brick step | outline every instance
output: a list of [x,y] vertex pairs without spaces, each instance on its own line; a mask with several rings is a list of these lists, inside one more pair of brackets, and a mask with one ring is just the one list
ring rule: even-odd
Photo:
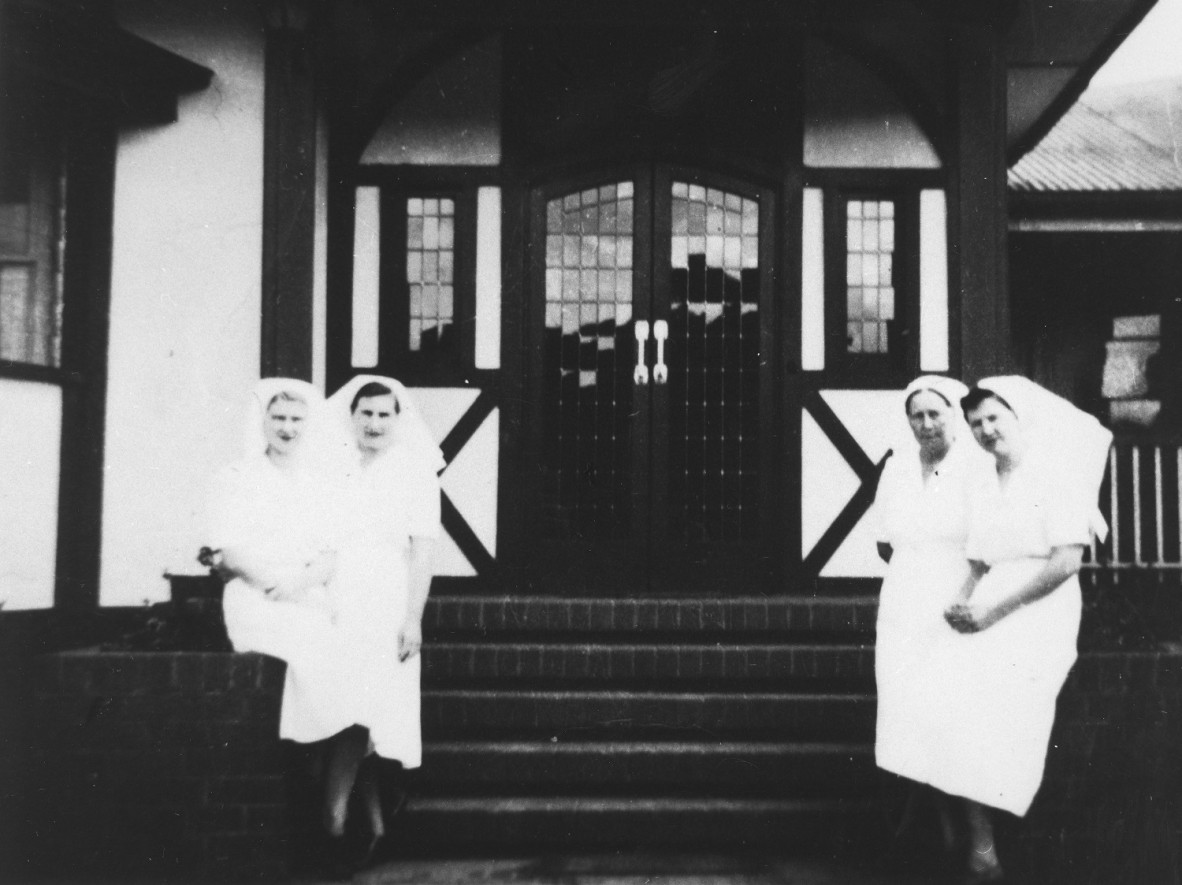
[[416,793],[436,795],[468,791],[538,795],[546,792],[592,794],[708,792],[720,796],[809,798],[866,795],[874,791],[877,783],[873,745],[866,743],[703,742],[547,741],[473,741],[467,742],[430,742],[424,746],[424,765],[416,780]]
[[685,598],[585,598],[453,595],[432,596],[424,617],[424,629],[428,637],[442,640],[459,636],[503,634],[532,636],[540,632],[581,635],[619,632],[672,634],[698,636],[715,634],[738,635],[792,635],[872,637],[878,604],[876,595],[752,597],[721,599]]
[[579,683],[626,683],[640,679],[648,683],[716,682],[775,685],[780,688],[809,686],[874,688],[874,647],[864,644],[698,644],[608,643],[476,642],[435,642],[424,647],[424,685],[443,687],[453,683],[482,684],[508,680],[527,680],[533,683],[560,683],[569,690]]
[[568,740],[624,738],[649,740],[720,739],[803,741],[871,741],[874,733],[875,700],[872,694],[765,692],[549,691],[459,690],[431,689],[423,693],[423,731],[429,740],[534,738]]
[[407,852],[529,848],[609,847],[615,850],[654,845],[702,848],[765,847],[811,855],[832,854],[864,856],[873,850],[888,829],[874,801],[862,799],[752,799],[656,796],[624,798],[594,798],[571,796],[532,797],[511,795],[505,796],[414,797],[399,822],[398,840]]

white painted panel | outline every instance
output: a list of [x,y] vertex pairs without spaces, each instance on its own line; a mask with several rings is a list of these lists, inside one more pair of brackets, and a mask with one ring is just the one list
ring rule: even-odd
[[380,261],[380,189],[372,186],[356,188],[353,271],[352,349],[351,364],[357,368],[370,368],[377,365],[379,349]]
[[823,370],[825,365],[825,316],[823,206],[823,191],[818,188],[805,188],[803,194],[801,306],[802,333],[801,348],[801,368],[806,371]]
[[[443,489],[490,552],[496,554],[497,471],[499,439],[499,415],[495,412],[486,419],[473,437],[442,474],[441,483]],[[419,388],[411,391],[416,403],[434,438],[441,442],[478,397],[480,391],[470,388]],[[446,576],[470,576],[475,574],[473,567],[450,538],[445,538],[436,548],[434,567],[436,574]]]
[[421,415],[436,442],[441,443],[478,396],[480,391],[474,388],[411,388],[410,392]]
[[[888,390],[826,390],[821,393],[824,399],[869,458],[877,464],[888,449],[897,449],[901,442],[912,437],[902,406],[900,392]],[[881,560],[877,556],[876,540],[874,536],[872,512],[868,512],[822,569],[821,575],[827,577],[878,577],[883,573]],[[849,500],[850,495],[846,495],[841,504]]]
[[0,379],[0,435],[0,533],[0,603],[5,611],[53,607],[56,563],[61,430],[61,390],[56,385]]
[[434,575],[450,577],[469,577],[476,576],[477,572],[447,532],[443,531],[439,536],[434,547],[432,561],[432,571]]
[[443,487],[453,502],[490,554],[496,556],[497,527],[499,424],[499,410],[493,410],[477,431],[452,462],[443,476]]
[[500,187],[480,187],[477,196],[476,310],[475,349],[475,364],[478,369],[500,369],[501,327],[501,193]]
[[873,511],[871,510],[861,520],[820,572],[821,577],[881,577],[885,572],[885,565],[877,553],[877,540],[875,535]]
[[823,398],[871,460],[877,462],[888,449],[896,446],[898,440],[912,438],[902,405],[901,391],[881,390],[826,390],[821,392]]
[[211,4],[202,0],[122,0],[112,6],[123,28],[215,71],[209,88],[180,97],[177,122],[123,130],[118,138],[115,176],[100,592],[102,605],[136,605],[168,598],[164,571],[201,572],[195,557],[201,538],[199,513],[210,475],[240,455],[243,402],[259,374],[262,211],[264,43],[256,9],[250,4]]
[[802,462],[802,489],[801,506],[802,528],[802,557],[806,556],[840,513],[859,486],[858,478],[809,413],[802,414],[801,454]]
[[808,168],[861,168],[938,169],[941,165],[939,157],[925,134],[911,118],[901,114],[893,116],[882,114],[830,120],[807,119],[804,137],[804,165]]
[[946,224],[946,200],[944,190],[926,189],[920,193],[920,364],[923,371],[947,372],[949,367],[948,262]]

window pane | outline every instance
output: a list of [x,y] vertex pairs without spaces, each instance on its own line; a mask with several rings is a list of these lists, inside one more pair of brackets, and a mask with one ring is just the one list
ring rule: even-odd
[[447,345],[446,333],[454,316],[454,289],[455,201],[450,198],[426,197],[410,197],[406,202],[408,234],[408,248],[406,262],[410,299],[409,309],[408,346],[412,352],[437,352]]
[[860,320],[863,315],[863,300],[862,289],[857,287],[850,287],[847,291],[847,319],[851,321]]
[[894,317],[893,259],[894,243],[894,202],[887,200],[848,200],[846,206],[847,347],[850,353],[887,353],[889,349],[888,324]]
[[60,364],[61,293],[60,276],[62,243],[64,238],[60,208],[65,185],[58,141],[35,110],[4,104],[1,125],[5,126],[0,158],[0,359],[55,367]]

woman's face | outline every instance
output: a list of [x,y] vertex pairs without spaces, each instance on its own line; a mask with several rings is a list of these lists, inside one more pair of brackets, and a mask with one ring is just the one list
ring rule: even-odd
[[362,450],[376,453],[386,450],[393,441],[396,418],[395,401],[393,394],[361,398],[352,414],[352,418],[358,445]]
[[911,397],[908,404],[908,419],[916,439],[923,451],[942,454],[947,451],[954,438],[954,423],[952,419],[952,406],[938,394],[931,390],[920,390]]
[[1022,441],[1020,424],[1015,413],[992,396],[981,402],[976,408],[971,410],[966,417],[975,439],[980,446],[996,458],[1011,457],[1020,451]]
[[298,400],[275,399],[267,408],[264,420],[264,435],[269,451],[281,455],[291,454],[297,446],[303,430],[308,410],[306,403]]

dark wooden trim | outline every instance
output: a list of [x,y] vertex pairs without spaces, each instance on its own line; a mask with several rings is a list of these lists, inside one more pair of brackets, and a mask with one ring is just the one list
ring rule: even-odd
[[502,277],[500,377],[501,387],[497,513],[499,558],[502,564],[509,563],[506,579],[510,590],[524,586],[523,572],[527,495],[523,493],[537,471],[529,471],[525,460],[527,433],[524,423],[524,407],[533,393],[526,377],[527,350],[526,291],[528,284],[527,258],[529,190],[517,172],[507,170],[502,186],[502,226],[501,251]]
[[[865,178],[863,182],[882,181],[877,185],[867,183],[847,186],[836,182],[824,191],[824,236],[826,345],[825,368],[818,373],[822,386],[894,388],[902,386],[917,373],[919,361],[919,189],[914,178]],[[889,352],[885,354],[852,354],[847,351],[847,301],[846,266],[848,251],[845,202],[850,199],[885,199],[895,202],[895,248],[893,253],[895,313]]]
[[4,42],[3,63],[32,76],[58,84],[83,99],[90,108],[103,111],[108,124],[163,124],[177,120],[177,95],[206,89],[214,72],[119,28],[102,3],[47,3],[36,0],[6,0],[0,4],[0,31]]
[[497,406],[497,399],[494,393],[487,389],[481,391],[475,400],[448,433],[440,445],[445,460],[449,465]]
[[[874,577],[825,577],[814,575],[802,582],[799,592],[806,593],[815,597],[854,597],[877,596],[881,588],[882,578]],[[861,625],[865,627],[870,625]]]
[[84,379],[78,374],[50,366],[6,360],[0,360],[0,378],[9,378],[15,380],[39,382],[64,386],[83,383]]
[[503,36],[502,97],[501,238],[501,318],[499,455],[497,496],[498,556],[506,592],[517,592],[525,587],[526,489],[535,472],[526,468],[527,431],[524,425],[524,406],[532,394],[527,377],[526,289],[528,284],[529,192],[522,160],[519,100],[524,87],[519,68],[524,37],[511,29]]
[[[773,374],[779,411],[780,440],[777,455],[779,468],[772,485],[781,500],[776,515],[782,545],[778,564],[785,581],[799,579],[801,559],[803,474],[801,456],[802,424],[805,376],[801,369],[802,328],[803,202],[805,175],[803,164],[805,72],[798,62],[791,77],[785,77],[780,85],[781,100],[785,111],[782,122],[785,153],[779,187],[774,250],[773,281],[774,303],[778,312],[776,319],[779,363]],[[790,57],[802,60],[805,35],[796,29],[786,41]]]
[[472,529],[445,492],[441,492],[441,521],[444,528],[477,572],[479,576],[486,579],[495,577],[498,571],[496,561]]
[[1042,140],[1062,117],[1079,99],[1096,73],[1118,47],[1137,26],[1155,4],[1157,0],[1132,0],[1131,7],[1084,63],[1078,67],[1075,73],[1045,111],[1005,152],[1005,164],[1010,167]]
[[[403,380],[412,379],[417,386],[440,386],[468,384],[475,371],[476,262],[477,226],[477,188],[473,185],[443,185],[423,175],[418,183],[381,186],[382,220],[381,239],[379,368]],[[450,199],[454,202],[453,289],[453,314],[452,347],[446,351],[411,351],[409,345],[409,286],[406,280],[406,243],[407,221],[404,209],[406,199],[413,197]]]
[[409,353],[409,285],[406,278],[407,238],[407,221],[405,207],[406,193],[383,187],[378,193],[380,226],[379,235],[378,325],[378,362],[370,371],[402,378],[400,363]]
[[1089,217],[1107,220],[1178,220],[1182,215],[1182,191],[1140,191],[1090,192],[1077,191],[1055,192],[1027,192],[1010,189],[1008,193],[1009,217],[1011,221],[1032,219],[1041,220],[1072,220]]
[[475,188],[499,184],[502,176],[500,166],[428,166],[406,165],[374,165],[357,165],[351,177],[352,186],[368,186],[391,187],[407,189],[424,188],[444,188],[448,189]]
[[877,464],[871,466],[871,474],[863,476],[861,485],[847,504],[805,558],[802,569],[805,576],[817,576],[839,548],[873,504],[878,480],[885,465],[892,452],[888,451]]
[[810,391],[805,400],[805,407],[810,414],[844,459],[864,483],[874,476],[875,465],[821,395],[819,391]]
[[116,132],[99,114],[83,114],[74,122],[67,165],[68,194],[66,208],[67,236],[63,274],[62,370],[80,382],[63,386],[61,452],[55,598],[55,607],[81,609],[98,606],[103,510],[102,506],[106,403]]
[[326,394],[335,391],[355,374],[351,362],[353,265],[356,190],[349,181],[350,165],[344,161],[338,138],[330,131],[328,163],[327,223],[329,232],[326,259]]
[[304,33],[289,29],[274,29],[266,34],[265,63],[261,338],[260,372],[264,377],[281,376],[312,380],[312,329],[317,163],[317,118],[313,69]]
[[1004,154],[1006,115],[1006,73],[1001,36],[992,22],[961,22],[956,35],[955,78],[957,97],[957,156],[949,188],[949,239],[950,335],[958,360],[950,365],[953,372],[968,382],[1006,370],[1011,366],[1010,312],[1006,274],[1007,199]]
[[886,373],[871,376],[859,375],[853,372],[847,373],[825,369],[805,372],[801,374],[807,381],[810,390],[818,392],[837,390],[898,391],[906,386],[915,376],[915,372],[909,373],[902,371]]
[[947,183],[947,169],[910,169],[846,167],[805,167],[802,172],[804,187],[828,189],[837,187],[851,189],[886,189],[899,191],[913,189],[943,188]]
[[[458,387],[479,384],[488,372],[475,369],[477,187],[454,178],[450,184],[445,170],[430,169],[414,176],[411,184],[396,174],[373,177],[347,175],[329,201],[333,219],[343,223],[348,214],[349,249],[339,242],[329,255],[330,276],[328,377],[331,389],[360,371],[392,375],[411,387]],[[405,199],[412,197],[451,199],[455,204],[454,272],[453,277],[454,308],[453,345],[447,352],[412,352],[409,347],[409,287],[406,280],[406,224]],[[379,188],[380,219],[378,365],[355,369],[352,364],[352,238],[356,189],[362,186]]]

